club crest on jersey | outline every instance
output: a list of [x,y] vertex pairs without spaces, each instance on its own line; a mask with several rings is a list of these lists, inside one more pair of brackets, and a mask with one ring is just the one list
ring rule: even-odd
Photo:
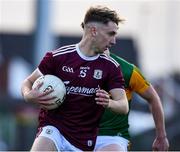
[[95,71],[94,69],[94,73],[93,77],[96,79],[102,79],[102,74],[103,74],[102,70],[96,69]]

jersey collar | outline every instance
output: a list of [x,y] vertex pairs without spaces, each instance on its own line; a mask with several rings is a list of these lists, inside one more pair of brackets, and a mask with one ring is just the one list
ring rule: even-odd
[[101,55],[99,54],[94,56],[88,57],[90,56],[86,56],[80,51],[79,44],[76,44],[76,49],[79,56],[83,59],[89,61],[95,60]]

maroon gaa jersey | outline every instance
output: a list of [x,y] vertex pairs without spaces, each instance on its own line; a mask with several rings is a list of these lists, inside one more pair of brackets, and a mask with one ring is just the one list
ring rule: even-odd
[[51,52],[47,52],[47,53],[41,62],[38,68],[44,74],[52,74],[57,76],[62,79],[65,84],[67,92],[66,98],[62,105],[58,108],[53,110],[47,110],[41,109],[39,117],[39,127],[42,127],[46,125],[52,125],[59,129],[62,135],[72,144],[76,147],[82,150],[87,151],[93,150],[95,143],[98,130],[98,126],[102,113],[103,115],[104,110],[103,106],[96,104],[95,97],[96,90],[100,88],[109,91],[115,88],[124,88],[124,80],[120,69],[119,64],[109,57],[104,54],[98,55],[92,57],[88,57],[82,54],[79,48],[78,44],[71,45],[65,46]]

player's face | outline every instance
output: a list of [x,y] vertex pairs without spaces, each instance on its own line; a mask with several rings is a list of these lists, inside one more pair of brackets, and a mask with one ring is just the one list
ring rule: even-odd
[[116,43],[116,38],[118,27],[114,22],[110,22],[106,25],[103,24],[98,27],[97,30],[96,43],[95,41],[96,45],[96,53],[102,53]]

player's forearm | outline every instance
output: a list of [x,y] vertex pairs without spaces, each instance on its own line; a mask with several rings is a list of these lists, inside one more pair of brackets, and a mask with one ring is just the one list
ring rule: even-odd
[[155,123],[156,129],[156,135],[161,137],[166,136],[165,125],[164,114],[163,110],[159,97],[157,97],[152,100],[155,100],[151,102],[150,106],[151,112],[152,110],[153,118]]
[[169,145],[168,139],[167,139],[165,127],[164,116],[163,110],[159,97],[157,99],[156,97],[150,106],[152,111],[152,112],[155,124],[156,130],[156,137],[153,143],[152,148],[153,151],[168,151]]
[[[97,90],[96,94],[96,98],[95,99],[97,104],[101,105],[106,108],[110,108],[113,111],[117,113],[126,114],[128,113],[129,109],[128,102],[126,96],[125,91],[126,90],[122,89],[116,88],[118,89],[114,89],[110,90],[110,94],[104,90],[101,89]],[[111,95],[111,99],[110,97]]]
[[26,101],[27,101],[26,98],[26,94],[30,91],[32,87],[32,83],[27,79],[25,79],[22,84],[21,89],[22,96],[23,96]]
[[117,101],[111,99],[109,100],[109,104],[108,108],[109,108],[113,111],[117,113],[126,114],[128,113],[129,109],[128,105],[128,101],[127,101],[126,97],[124,98],[119,100],[115,100]]
[[125,91],[124,89],[115,89],[110,91],[112,99],[110,99],[108,107],[113,111],[117,113],[126,114],[128,113],[129,109],[128,102]]
[[152,113],[156,129],[156,135],[160,137],[166,136],[165,125],[164,118],[164,114],[162,106],[161,101],[157,93],[151,84],[148,89],[144,92],[140,94],[148,103]]

